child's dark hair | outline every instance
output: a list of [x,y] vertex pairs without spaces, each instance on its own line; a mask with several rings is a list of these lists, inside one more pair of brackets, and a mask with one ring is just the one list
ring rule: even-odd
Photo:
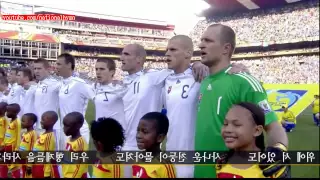
[[[252,103],[246,102],[240,102],[242,103],[235,104],[235,106],[239,106],[244,108],[248,110],[251,114],[255,124],[258,125],[262,125],[264,128],[265,122],[265,118],[264,111],[257,105]],[[256,136],[255,142],[256,146],[263,152],[265,149],[264,136],[262,132],[257,138]],[[235,150],[229,150],[227,153],[222,156],[220,160],[221,160],[219,164],[223,164],[228,163],[228,159],[233,155],[234,151]],[[218,166],[218,168],[221,168],[221,166]]]
[[9,104],[7,107],[11,106],[15,108],[15,111],[14,111],[17,115],[21,110],[20,105],[16,103],[11,103],[13,104]]
[[160,134],[167,135],[169,126],[169,121],[167,117],[167,116],[162,113],[158,112],[150,112],[146,114],[140,119],[147,120],[147,121],[150,120],[156,121],[156,128],[157,134]]
[[[256,125],[260,125],[264,127],[265,123],[265,116],[264,112],[258,105],[251,103],[245,102],[241,102],[243,103],[235,104],[242,107],[250,111],[254,121]],[[264,151],[265,147],[264,138],[264,136],[262,132],[261,135],[257,137],[255,142],[257,147],[262,151]]]
[[33,113],[27,113],[22,116],[26,116],[32,120],[33,120],[33,124],[37,122],[37,116]]
[[69,116],[76,119],[79,123],[83,125],[84,121],[84,117],[81,113],[77,112],[70,112],[72,113],[68,113],[65,117],[68,117]]
[[90,130],[92,138],[96,141],[100,141],[103,145],[103,151],[106,152],[114,152],[121,146],[123,146],[125,140],[123,128],[119,122],[112,118],[108,118],[102,117],[97,119],[97,121],[93,121],[91,125],[91,129]]

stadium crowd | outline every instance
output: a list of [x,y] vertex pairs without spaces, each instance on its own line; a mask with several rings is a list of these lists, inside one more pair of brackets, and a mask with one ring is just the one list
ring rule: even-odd
[[[240,63],[246,65],[250,69],[250,73],[260,80],[265,83],[286,84],[314,84],[319,82],[319,55],[300,55],[298,56],[265,57],[252,59],[249,60],[245,59],[233,61],[235,63]],[[80,77],[92,82],[95,81],[95,69],[94,65],[98,58],[90,57],[77,57],[76,60],[76,71]],[[148,60],[144,65],[145,68],[158,69],[158,70],[167,68],[167,62],[159,60],[160,61],[154,61]],[[114,76],[116,80],[122,80],[127,73],[123,72],[121,69],[122,62],[119,60],[115,60],[116,66],[116,72]],[[9,64],[14,67],[15,66],[22,66],[11,60],[6,60],[5,63]],[[54,69],[57,64],[53,61],[50,63],[53,69],[51,73],[54,73]],[[84,53],[88,56],[90,54]]]
[[281,8],[266,10],[251,11],[247,13],[236,14],[232,16],[218,18],[199,21],[198,23],[190,34],[195,44],[199,43],[200,36],[208,25],[216,23],[219,23],[227,25],[233,28],[237,35],[237,44],[242,44],[268,42],[277,42],[295,40],[304,40],[308,38],[319,37],[319,1],[308,1],[307,3],[301,4],[298,6],[286,6]]
[[89,45],[94,45],[94,44],[102,46],[107,46],[116,47],[123,46],[129,44],[135,43],[140,44],[147,48],[147,49],[158,48],[163,48],[166,46],[167,40],[165,39],[150,38],[142,37],[118,36],[120,35],[106,35],[101,33],[83,32],[79,32],[63,30],[58,30],[53,32],[58,35],[62,42],[68,42],[77,44],[81,43]]
[[[260,80],[265,83],[288,84],[314,84],[319,82],[319,56],[315,55],[310,56],[293,56],[271,57],[267,57],[249,60],[242,60],[234,61],[234,63],[240,63],[246,65],[250,69],[250,73]],[[84,75],[87,74],[86,78],[87,77],[93,80],[95,76],[95,69],[93,65],[96,62],[97,58],[83,58],[77,58],[77,64],[76,69],[79,73]],[[167,68],[167,63],[164,61],[147,61],[144,66],[147,68],[160,69]],[[126,73],[122,72],[121,68],[121,62],[118,60],[116,60],[116,68],[117,66],[115,77],[116,79],[121,80]]]
[[[319,8],[319,1],[312,0],[297,6],[288,6],[266,10],[260,10],[237,14],[231,16],[199,21],[192,31],[189,35],[197,46],[199,43],[200,36],[208,25],[214,23],[219,23],[227,25],[233,28],[237,34],[237,45],[243,45],[253,43],[261,43],[268,44],[276,42],[286,42],[292,40],[305,40],[308,38],[314,38],[319,36]],[[84,44],[106,46],[113,46],[118,47],[133,43],[137,43],[142,45],[148,49],[154,49],[165,48],[167,39],[173,36],[173,31],[118,26],[98,24],[80,22],[74,21],[70,22],[38,21],[39,25],[57,25],[57,27],[52,29],[53,33],[59,37],[62,42],[80,44]],[[72,28],[74,30],[60,30],[59,26]],[[120,33],[124,35],[117,35]]]

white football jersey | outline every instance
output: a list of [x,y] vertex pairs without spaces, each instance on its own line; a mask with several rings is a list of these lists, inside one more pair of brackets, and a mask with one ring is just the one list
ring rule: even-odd
[[7,97],[7,102],[8,104],[12,104],[15,103],[20,105],[21,95],[22,95],[24,90],[22,86],[21,86],[16,83],[14,83],[11,87],[10,91]]
[[[62,80],[61,87],[59,93],[59,103],[61,119],[63,120],[64,117],[69,113],[73,112],[77,112],[81,113],[85,118],[85,115],[89,99],[93,99],[94,95],[94,91],[92,87],[85,82],[84,80],[77,77],[70,77]],[[82,128],[88,128],[88,124],[86,120],[85,120],[83,125]]]
[[95,118],[96,120],[101,117],[112,118],[118,121],[122,126],[124,130],[126,130],[126,126],[124,112],[124,107],[122,99],[123,95],[126,91],[125,87],[118,84],[116,85],[112,85],[111,83],[107,85],[98,85],[95,89],[95,94],[94,101],[96,114],[95,112]]
[[7,96],[2,92],[0,92],[0,102],[7,102]]
[[161,92],[164,85],[165,78],[173,72],[167,69],[159,71],[145,72],[141,71],[137,73],[131,75],[125,76],[124,83],[127,87],[127,91],[123,98],[125,117],[126,123],[127,121],[126,141],[124,146],[129,147],[133,147],[137,149],[136,137],[137,127],[140,120],[146,113],[157,111],[160,112],[162,108],[162,104]]
[[166,150],[171,151],[187,151],[194,150],[194,145],[195,125],[197,110],[197,99],[199,92],[200,88],[200,84],[196,82],[192,73],[192,69],[187,69],[184,73],[178,74],[172,74],[166,79],[163,94],[165,97],[165,107],[167,110],[167,114],[169,121],[169,130],[167,136]]
[[[44,112],[50,111],[54,111],[58,113],[58,108],[59,104],[58,99],[59,101],[59,93],[60,85],[61,85],[59,81],[52,77],[48,77],[48,78],[38,82],[36,91],[35,92],[35,101],[34,106],[36,110],[36,114],[38,118],[37,124],[37,128],[41,130],[40,120],[41,122],[41,117]],[[54,129],[61,129],[61,128],[60,118],[54,125]]]
[[26,91],[25,88],[21,96],[21,104],[20,102],[21,107],[22,115],[28,113],[35,113],[35,105],[34,107],[35,94],[37,87],[37,85],[36,84],[32,84]]

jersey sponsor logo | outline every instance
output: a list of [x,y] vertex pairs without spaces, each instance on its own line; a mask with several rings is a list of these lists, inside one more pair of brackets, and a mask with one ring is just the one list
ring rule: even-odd
[[26,151],[26,147],[22,146],[20,146],[19,149],[21,151]]
[[167,93],[169,94],[171,91],[172,87],[171,85],[168,89]]
[[11,134],[7,133],[5,135],[6,138],[11,138],[12,137]]
[[307,90],[267,90],[268,98],[270,102],[271,105],[275,111],[282,112],[282,106],[287,106],[288,108],[292,107],[295,103],[307,93]]
[[265,114],[266,114],[272,111],[272,110],[267,100],[264,100],[258,103],[258,104],[263,110]]

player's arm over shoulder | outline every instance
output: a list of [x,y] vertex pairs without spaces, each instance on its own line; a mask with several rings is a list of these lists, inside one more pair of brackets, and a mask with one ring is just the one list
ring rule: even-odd
[[233,84],[235,91],[240,99],[237,100],[240,102],[250,102],[256,104],[261,108],[262,108],[265,114],[266,122],[265,124],[268,125],[278,120],[276,113],[273,111],[268,101],[267,93],[266,92],[259,80],[258,80],[254,77],[251,75],[244,73],[237,73],[239,74],[235,74],[231,75],[233,80]]
[[145,72],[145,73],[147,76],[151,78],[151,83],[154,83],[152,84],[157,85],[164,84],[165,79],[171,74],[173,73],[173,71],[168,69],[166,69],[158,70],[150,69]]
[[45,82],[46,84],[50,86],[52,86],[53,89],[58,92],[60,90],[61,84],[62,82],[52,77],[48,78],[45,80]]
[[93,99],[95,94],[95,86],[93,86],[89,84],[84,80],[78,77],[74,77],[73,79],[76,83],[77,82],[79,92],[80,90],[82,95],[85,98],[89,99]]

